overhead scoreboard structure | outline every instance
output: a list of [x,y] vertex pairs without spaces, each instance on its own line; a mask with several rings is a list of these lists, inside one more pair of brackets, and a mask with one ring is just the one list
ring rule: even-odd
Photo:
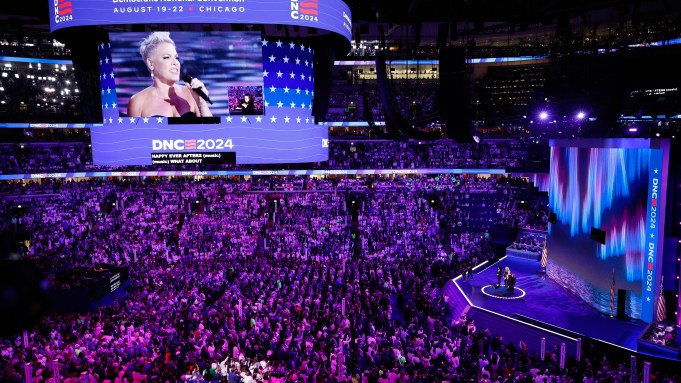
[[[83,36],[96,29],[102,37],[90,50],[99,60],[99,91],[101,95],[102,121],[91,125],[93,162],[99,166],[216,163],[262,164],[318,162],[328,160],[328,127],[317,124],[313,115],[316,69],[315,48],[331,46],[338,51],[349,48],[351,40],[351,12],[342,0],[267,1],[263,0],[50,0],[51,32]],[[139,44],[152,31],[169,31],[180,57],[183,73],[200,79],[209,91],[213,118],[178,119],[173,117],[128,115],[127,105],[132,95],[151,85],[148,71],[139,52]],[[256,112],[245,115],[235,105],[246,93],[255,99]]]

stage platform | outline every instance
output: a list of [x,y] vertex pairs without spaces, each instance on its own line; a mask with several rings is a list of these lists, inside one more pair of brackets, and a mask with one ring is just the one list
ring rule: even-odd
[[[620,320],[601,313],[555,283],[544,278],[539,261],[512,257],[504,257],[498,263],[481,265],[475,272],[473,278],[465,280],[461,277],[457,277],[454,282],[472,306],[480,308],[550,330],[574,338],[587,337],[605,342],[634,351],[637,351],[637,340],[647,326],[646,322],[630,319]],[[508,267],[517,277],[514,294],[511,296],[503,285],[497,289],[497,266]]]

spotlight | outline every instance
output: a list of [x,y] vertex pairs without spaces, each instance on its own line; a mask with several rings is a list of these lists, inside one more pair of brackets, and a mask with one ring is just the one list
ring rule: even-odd
[[548,113],[544,111],[539,114],[539,118],[542,120],[546,120],[548,117]]
[[579,120],[585,119],[586,115],[585,113],[580,111],[580,112],[577,113],[576,118]]

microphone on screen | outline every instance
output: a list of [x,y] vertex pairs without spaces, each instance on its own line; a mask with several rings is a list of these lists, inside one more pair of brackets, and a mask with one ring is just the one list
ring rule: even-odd
[[[191,88],[192,90],[193,91],[197,93],[201,98],[210,104],[214,104],[213,103],[209,97],[204,91],[202,88]],[[190,74],[185,74],[183,77],[183,81],[188,84],[190,84],[193,79],[193,78]]]

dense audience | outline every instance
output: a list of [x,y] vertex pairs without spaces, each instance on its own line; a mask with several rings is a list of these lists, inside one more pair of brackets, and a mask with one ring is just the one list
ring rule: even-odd
[[[329,160],[315,165],[317,169],[390,169],[443,168],[500,169],[548,172],[548,150],[538,150],[531,142],[498,139],[485,141],[479,144],[455,144],[452,140],[418,141],[360,140],[356,141],[338,140],[329,142]],[[93,165],[89,146],[81,142],[68,143],[42,142],[44,143],[27,142],[19,144],[0,144],[0,156],[3,160],[0,170],[3,174],[14,174],[48,172],[147,170],[224,170],[258,167],[239,165],[159,165],[119,167]],[[275,187],[299,189],[301,181],[297,180],[298,185],[280,185]]]
[[[375,83],[364,82],[362,86],[350,85],[334,85],[330,91],[329,108],[324,120],[337,122],[356,121],[368,121],[367,112],[371,113],[371,118],[376,121],[385,121],[385,114],[378,89]],[[438,112],[438,103],[435,97],[437,93],[437,83],[413,87],[396,86],[393,90],[395,94],[395,105],[402,116],[407,119],[417,119]]]
[[81,121],[83,117],[79,92],[74,73],[73,65],[41,64],[26,63],[19,59],[15,61],[8,59],[4,60],[3,74],[0,78],[0,117],[3,122],[44,122],[63,121],[74,122]]
[[[479,355],[493,356],[478,343],[491,334],[485,329],[471,330],[467,322],[450,317],[439,290],[449,278],[477,263],[495,256],[483,227],[451,228],[442,222],[458,201],[445,195],[464,195],[480,188],[513,199],[513,190],[525,181],[461,176],[419,177],[304,179],[300,189],[279,191],[268,186],[295,184],[300,178],[274,177],[255,179],[176,179],[82,180],[76,183],[53,179],[13,186],[22,190],[6,200],[0,208],[31,234],[26,256],[40,264],[42,269],[87,267],[102,263],[129,266],[131,283],[126,296],[96,312],[50,316],[29,331],[29,348],[25,349],[19,336],[0,342],[0,381],[19,381],[25,361],[34,365],[35,381],[48,381],[54,372],[53,360],[59,360],[59,374],[66,382],[86,374],[94,381],[159,382],[185,380],[217,381],[231,370],[245,381],[350,381],[386,379],[405,381],[465,380],[479,375]],[[500,345],[495,351],[504,363],[487,372],[500,380],[508,366],[527,366],[525,356]],[[20,214],[13,209],[17,197],[27,202]],[[491,217],[500,227],[512,224],[501,217]],[[442,204],[429,204],[429,198],[438,198]],[[484,203],[471,199],[467,205]]]

